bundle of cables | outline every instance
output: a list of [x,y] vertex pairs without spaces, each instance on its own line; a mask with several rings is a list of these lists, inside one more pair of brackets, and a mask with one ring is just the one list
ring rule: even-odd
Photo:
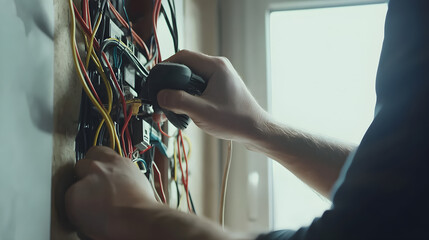
[[[141,90],[151,67],[162,61],[157,32],[157,24],[160,14],[164,16],[173,40],[174,50],[178,52],[178,39],[175,6],[174,1],[168,0],[170,14],[165,10],[161,0],[153,1],[152,37],[146,42],[132,29],[125,6],[125,0],[100,0],[94,1],[82,0],[81,12],[73,2],[69,0],[71,23],[71,44],[74,63],[79,81],[83,88],[80,111],[78,130],[75,143],[76,158],[78,162],[92,146],[101,145],[106,145],[118,152],[121,156],[129,158],[142,170],[151,181],[155,192],[161,202],[167,203],[160,170],[155,162],[155,148],[159,149],[161,153],[167,155],[167,147],[161,140],[164,133],[159,122],[155,122],[152,118],[153,111],[151,105],[143,95]],[[179,155],[179,163],[182,167],[182,160],[186,165],[186,171],[181,167],[182,172],[182,182],[180,183],[175,174],[176,189],[180,196],[179,185],[183,185],[186,193],[189,210],[195,213],[188,185],[188,163],[187,152]],[[85,48],[79,48],[76,39],[76,19],[83,34],[83,41]],[[180,144],[184,150],[182,131],[178,131],[174,137],[181,138]],[[160,187],[155,190],[155,173]],[[82,52],[86,52],[86,58],[81,57]],[[167,158],[173,159],[173,155]],[[158,125],[158,128],[152,127]]]

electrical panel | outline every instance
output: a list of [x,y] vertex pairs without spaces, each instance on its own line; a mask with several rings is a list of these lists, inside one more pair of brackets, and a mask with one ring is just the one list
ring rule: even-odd
[[[158,182],[161,186],[155,193],[160,201],[167,202],[163,191],[161,174],[154,161],[156,154],[161,154],[166,159],[171,171],[162,174],[168,174],[169,182],[175,183],[176,190],[177,205],[180,206],[180,195],[186,194],[186,200],[189,211],[195,212],[188,187],[188,181],[187,156],[190,152],[190,143],[186,144],[180,130],[175,130],[171,137],[162,128],[163,122],[158,121],[164,117],[155,116],[152,104],[148,99],[146,88],[146,79],[152,67],[162,61],[157,32],[158,19],[161,15],[171,34],[172,43],[176,52],[178,51],[178,39],[175,4],[173,0],[138,0],[134,1],[114,0],[82,0],[80,7],[73,4],[73,14],[83,35],[82,42],[84,46],[78,50],[78,44],[72,40],[76,69],[83,87],[80,108],[78,130],[75,142],[76,161],[82,159],[90,148],[97,145],[109,146],[121,155],[130,159],[151,181],[155,190],[154,177],[156,172],[158,176]],[[145,34],[146,38],[135,32],[133,28],[133,20],[140,24],[134,10],[131,19],[127,12],[127,5],[151,6],[151,9],[142,9],[142,13],[152,13],[152,21],[145,24],[149,32]],[[174,144],[169,144],[161,139],[174,138]],[[77,27],[72,25],[75,35]],[[182,161],[187,167],[182,167]],[[177,170],[180,164],[180,172]]]

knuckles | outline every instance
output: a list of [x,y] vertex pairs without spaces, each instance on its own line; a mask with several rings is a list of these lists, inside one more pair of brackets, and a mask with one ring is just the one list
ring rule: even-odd
[[215,65],[223,69],[226,69],[231,67],[231,63],[228,58],[227,58],[223,56],[218,56],[220,57],[214,57],[214,61]]
[[194,54],[190,51],[185,49],[183,49],[176,53],[177,56],[185,57]]

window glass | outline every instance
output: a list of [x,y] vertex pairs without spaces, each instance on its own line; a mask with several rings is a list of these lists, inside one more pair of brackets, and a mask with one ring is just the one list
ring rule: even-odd
[[[355,6],[298,10],[277,11],[270,14],[270,68],[271,111],[276,119],[290,126],[334,140],[358,145],[373,117],[375,102],[375,79],[384,33],[384,22],[388,4],[372,4]],[[314,217],[320,216],[331,205],[330,201],[317,194],[280,165],[273,161],[274,223],[274,229],[296,229],[301,226],[310,224]]]

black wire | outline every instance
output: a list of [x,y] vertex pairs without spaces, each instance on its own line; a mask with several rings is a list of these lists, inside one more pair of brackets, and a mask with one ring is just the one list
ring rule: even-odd
[[146,70],[146,67],[151,66],[156,59],[158,54],[158,48],[155,47],[154,49],[154,53],[152,58],[147,61],[144,66]]
[[188,191],[190,201],[193,213],[196,215],[196,211],[194,205],[190,191]]
[[161,13],[164,17],[167,24],[167,26],[173,39],[174,48],[176,49],[177,36],[175,34],[174,30],[170,21],[168,18],[167,14],[163,6],[161,6]]
[[179,208],[181,195],[180,194],[178,181],[176,180],[174,181],[176,186],[177,200],[177,208]]
[[168,0],[168,2],[170,10],[172,21],[173,23],[174,35],[176,38],[175,52],[177,52],[179,51],[178,44],[178,29],[177,25],[176,10],[175,1]]
[[147,77],[149,73],[146,69],[140,62],[137,58],[127,47],[122,44],[117,40],[112,39],[108,39],[103,41],[101,45],[100,54],[105,51],[107,47],[112,46],[112,45],[118,47],[118,49],[125,53],[126,56],[131,63],[135,66],[137,71],[142,75],[145,77]]
[[178,35],[176,18],[175,9],[175,5],[169,1],[168,2],[170,10],[171,17],[171,21],[170,21],[163,5],[161,5],[161,13],[164,17],[167,24],[167,26],[173,39],[173,43],[175,52],[177,52],[179,51],[178,44]]

